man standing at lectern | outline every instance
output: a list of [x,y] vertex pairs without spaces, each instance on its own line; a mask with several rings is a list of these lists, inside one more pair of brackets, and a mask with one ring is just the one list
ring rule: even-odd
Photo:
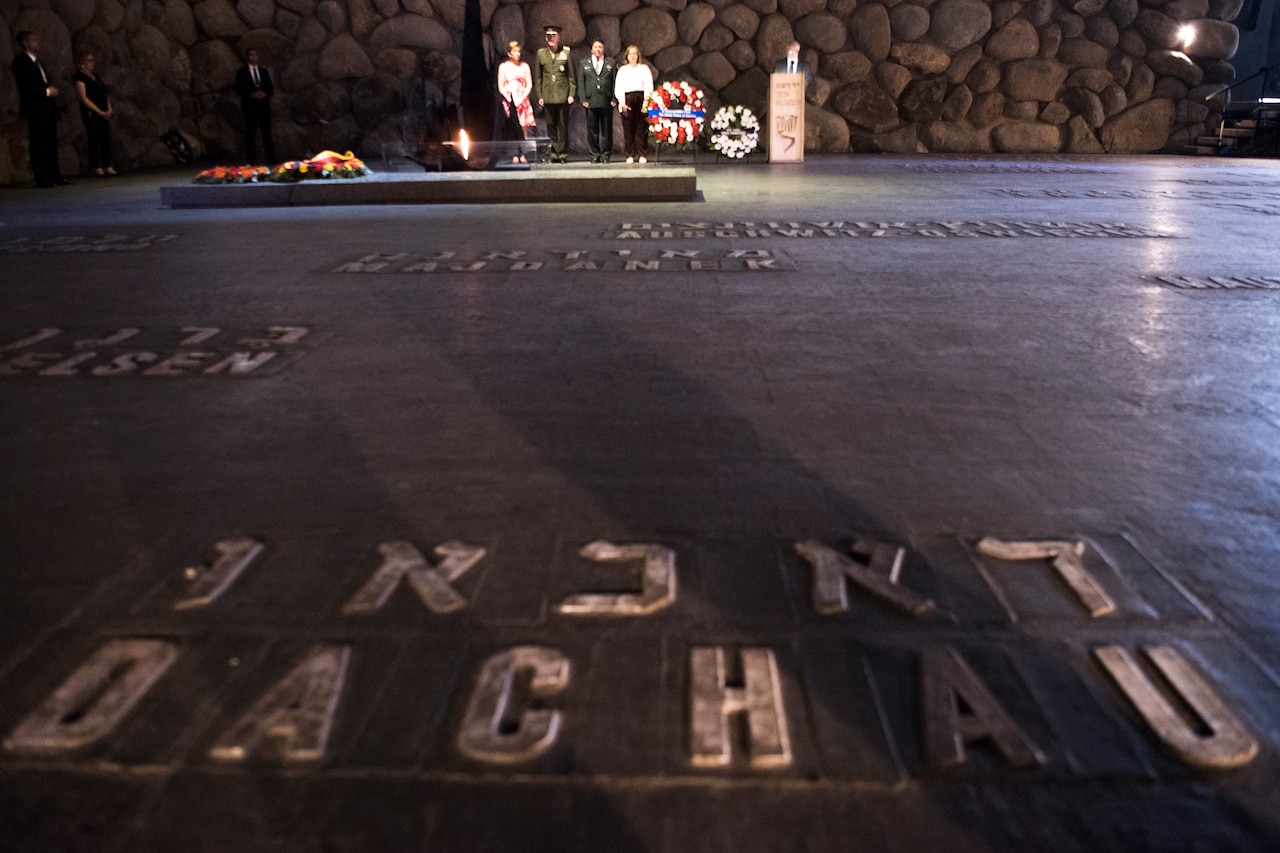
[[798,41],[793,41],[788,45],[787,57],[776,64],[774,73],[803,73],[805,80],[805,92],[809,94],[812,84],[812,74],[809,64],[798,60],[801,47]]
[[617,104],[614,95],[616,65],[613,59],[604,56],[604,45],[601,40],[592,41],[590,57],[582,61],[579,68],[577,86],[580,100],[587,113],[587,136],[592,163],[608,163],[611,157],[613,134],[613,109]]
[[550,160],[554,163],[567,163],[570,107],[574,100],[577,86],[574,70],[571,66],[570,48],[560,46],[560,26],[545,26],[546,47],[538,50],[534,72],[534,89],[539,104],[545,111],[548,136],[550,140]]
[[240,97],[244,126],[246,158],[251,165],[256,158],[256,136],[261,132],[264,150],[268,166],[276,162],[272,138],[270,103],[274,90],[270,72],[258,65],[258,52],[252,48],[245,51],[246,65],[236,71],[234,90]]

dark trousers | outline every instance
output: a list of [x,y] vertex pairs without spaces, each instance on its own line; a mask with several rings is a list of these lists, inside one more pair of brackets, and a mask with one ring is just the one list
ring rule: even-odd
[[568,131],[570,112],[570,107],[567,103],[554,104],[545,102],[544,107],[548,131],[550,154],[553,161],[566,158],[568,153]]
[[589,151],[593,162],[605,161],[609,159],[612,149],[613,123],[612,108],[587,108],[587,136]]
[[644,99],[644,93],[639,91],[625,93],[625,102],[628,109],[622,116],[625,155],[629,157],[647,157],[649,152],[648,145],[648,127],[647,116],[643,113]]
[[112,167],[112,163],[109,120],[96,115],[90,114],[83,116],[87,137],[87,151],[90,169],[98,169]]
[[29,157],[34,178],[37,185],[46,186],[55,184],[62,180],[58,162],[57,118],[29,118]]
[[245,130],[245,144],[246,158],[251,165],[256,160],[256,138],[260,130],[267,163],[272,164],[276,163],[271,131],[271,116],[269,107],[259,107],[253,106],[243,111]]

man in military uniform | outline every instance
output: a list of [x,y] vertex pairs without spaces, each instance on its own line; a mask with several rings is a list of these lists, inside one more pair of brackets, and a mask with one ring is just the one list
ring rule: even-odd
[[577,86],[569,48],[560,46],[560,26],[547,26],[544,30],[547,46],[537,52],[534,74],[534,89],[540,106],[544,108],[550,145],[550,160],[554,163],[567,163],[570,107],[574,100]]

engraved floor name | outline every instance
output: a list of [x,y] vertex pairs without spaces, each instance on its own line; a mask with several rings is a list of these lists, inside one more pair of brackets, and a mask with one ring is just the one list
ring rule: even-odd
[[94,236],[77,235],[46,238],[17,237],[0,241],[0,254],[56,254],[122,252],[137,251],[154,247],[177,239],[177,235],[169,234],[125,235],[119,233]]
[[312,330],[305,326],[271,325],[256,329],[227,329],[212,326],[154,327],[124,327],[102,330],[44,327],[24,334],[0,336],[0,377],[34,377],[53,378],[82,377],[105,378],[127,376],[161,377],[206,376],[243,377],[265,375],[280,370],[305,353],[302,343]]
[[1187,276],[1159,276],[1156,280],[1170,287],[1182,290],[1266,290],[1271,291],[1280,290],[1280,276],[1207,276],[1203,277]]
[[1178,235],[1154,229],[1122,223],[1103,223],[1048,221],[943,221],[917,222],[885,221],[815,221],[809,222],[743,221],[739,222],[624,222],[602,235],[607,239],[631,241],[678,239],[722,239],[935,238],[1172,238]]
[[761,272],[796,271],[796,264],[785,254],[769,249],[752,248],[715,251],[696,249],[673,249],[654,251],[619,249],[604,251],[582,250],[505,250],[469,254],[447,251],[419,256],[408,252],[372,253],[342,262],[327,269],[333,273],[455,274],[460,273],[541,273],[606,272],[639,274],[669,272]]
[[[608,655],[636,631],[607,632],[604,626],[670,617],[684,607],[677,550],[661,543],[587,542],[577,552],[584,566],[629,577],[621,590],[599,591],[591,571],[568,574],[541,621],[560,626],[564,636],[513,643],[472,630],[464,642],[443,633],[431,644],[435,657],[398,672],[414,672],[416,715],[388,698],[389,737],[412,725],[453,726],[434,753],[435,769],[486,772],[489,767],[519,769],[546,756],[574,751],[575,740],[619,726],[633,726],[653,711],[627,707],[628,721],[600,719],[612,706],[598,686],[633,680],[638,694],[681,703],[679,747],[685,773],[810,773],[828,761],[857,776],[856,759],[840,739],[860,738],[860,759],[890,767],[887,785],[912,772],[955,773],[981,752],[985,769],[1079,775],[1114,771],[1113,744],[1131,753],[1141,741],[1176,763],[1222,771],[1251,765],[1263,749],[1258,733],[1271,730],[1257,709],[1280,706],[1264,694],[1244,711],[1238,697],[1240,674],[1257,668],[1194,597],[1117,535],[1024,540],[924,537],[922,551],[861,535],[847,548],[819,540],[795,542],[780,569],[811,596],[804,639],[789,638],[775,626],[758,638],[684,638],[666,629],[633,649],[618,671]],[[452,539],[425,551],[406,539],[384,542],[337,581],[331,618],[342,627],[318,636],[312,628],[283,644],[293,652],[229,661],[236,699],[211,716],[184,682],[218,664],[180,634],[153,629],[162,611],[207,635],[221,611],[237,619],[236,589],[252,574],[281,571],[266,542],[242,536],[215,542],[210,561],[189,566],[129,612],[144,619],[131,630],[128,620],[90,633],[85,652],[6,734],[3,751],[30,760],[89,760],[149,727],[129,719],[163,712],[171,735],[173,714],[185,707],[204,735],[178,735],[190,756],[166,755],[184,763],[314,765],[331,757],[339,737],[357,737],[383,698],[360,673],[386,659],[365,646],[396,596],[417,598],[417,618],[438,626],[475,627],[459,620],[501,577],[471,582],[488,549]],[[947,588],[966,567],[982,580],[961,590]],[[653,773],[666,773],[663,744],[654,742]],[[718,591],[695,582],[694,606]],[[980,611],[983,583],[995,600],[995,610]],[[1048,620],[1053,630],[1024,632],[1018,626]],[[861,731],[851,721],[875,719],[880,728]],[[1064,707],[1071,725],[1048,723]],[[1008,617],[1002,634],[992,628],[1001,611]],[[830,694],[842,672],[852,679]],[[148,738],[142,752],[163,748]]]

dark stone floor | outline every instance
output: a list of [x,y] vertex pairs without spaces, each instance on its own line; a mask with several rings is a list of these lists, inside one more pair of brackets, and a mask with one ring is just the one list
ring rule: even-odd
[[[849,157],[789,166],[699,164],[697,203],[165,210],[157,190],[188,175],[164,171],[0,195],[0,846],[15,851],[921,851],[1208,851],[1280,849],[1280,240],[1280,162],[1149,157],[1000,159]],[[579,616],[557,609],[575,592],[640,592],[639,564],[590,562],[578,550],[593,540],[661,545],[675,553],[676,600],[643,616]],[[529,752],[486,761],[465,747],[485,663],[524,645],[567,664],[567,678],[538,682],[522,667],[506,686],[489,734],[502,751],[553,717],[558,726]],[[981,538],[1062,542],[1114,606],[1094,616],[1050,558],[1004,560],[979,551]],[[399,541],[426,556],[404,579],[454,596],[455,609],[434,610],[405,581],[372,613],[343,611]],[[1101,647],[1126,649],[1170,710],[1173,735],[1161,738],[1097,659]],[[815,571],[795,546],[809,540],[846,557],[845,609],[815,607]],[[867,541],[903,549],[897,587],[933,605],[913,614],[867,591],[891,586]],[[696,650],[723,648],[727,685],[707,717]],[[693,724],[726,722],[727,766],[696,762]],[[1143,649],[1170,648],[1216,708],[1160,675]],[[450,539],[485,548],[485,556],[449,580],[431,551]],[[204,601],[234,539],[263,548]],[[171,655],[163,668],[103,650],[145,647]],[[786,730],[786,760],[768,759],[769,720]],[[343,660],[342,678],[315,661]]]

